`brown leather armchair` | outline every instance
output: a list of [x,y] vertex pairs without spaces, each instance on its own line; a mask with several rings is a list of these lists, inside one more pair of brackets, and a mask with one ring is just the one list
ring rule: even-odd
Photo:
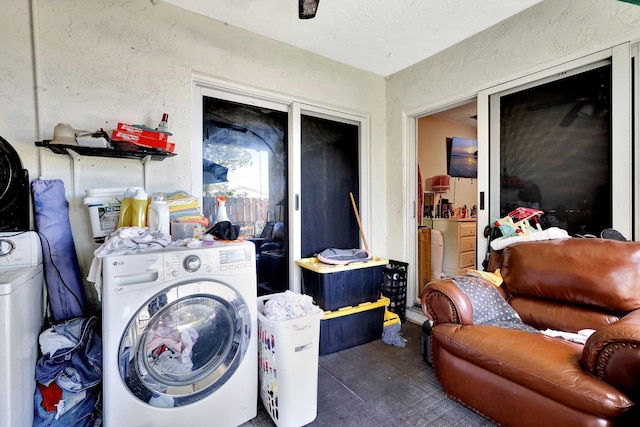
[[431,354],[436,374],[446,393],[489,419],[506,426],[601,426],[640,425],[640,243],[597,239],[575,239],[515,244],[492,256],[488,270],[500,269],[504,282],[498,290],[525,323],[541,330],[548,329],[575,333],[583,329],[597,330],[582,344],[538,333],[474,323],[472,302],[451,279],[430,283],[421,294],[423,312],[435,322],[431,332]]

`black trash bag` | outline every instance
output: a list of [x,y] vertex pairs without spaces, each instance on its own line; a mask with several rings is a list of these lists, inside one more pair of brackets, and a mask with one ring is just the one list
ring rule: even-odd
[[239,234],[240,228],[238,225],[233,225],[228,221],[222,221],[217,223],[205,233],[210,234],[219,239],[226,240],[237,240]]

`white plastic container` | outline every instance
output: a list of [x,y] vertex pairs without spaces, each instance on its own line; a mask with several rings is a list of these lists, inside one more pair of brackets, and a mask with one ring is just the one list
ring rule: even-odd
[[106,236],[116,230],[118,222],[121,204],[126,188],[97,188],[85,190],[85,197],[83,201],[88,208],[93,237],[96,242],[103,242]]
[[152,200],[148,207],[147,222],[148,227],[152,230],[156,230],[161,231],[167,234],[170,234],[170,213],[168,204],[166,201],[166,197],[164,193],[153,193]]
[[274,422],[279,427],[297,427],[305,425],[315,420],[317,413],[318,365],[320,330],[320,321],[324,315],[323,311],[294,319],[281,321],[270,320],[263,314],[266,301],[278,294],[258,297],[258,351],[259,373],[259,392],[264,406]]
[[224,196],[217,196],[216,201],[218,208],[217,207],[216,223],[227,221],[231,222],[230,221],[230,219],[227,213],[226,208],[226,197]]

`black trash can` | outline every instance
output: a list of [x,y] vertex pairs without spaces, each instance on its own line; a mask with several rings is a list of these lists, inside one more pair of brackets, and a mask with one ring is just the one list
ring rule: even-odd
[[432,326],[430,321],[428,320],[423,323],[421,331],[421,349],[424,361],[430,366],[432,366],[431,348],[431,344],[430,339]]
[[407,277],[408,263],[398,261],[390,260],[383,270],[383,274],[382,295],[390,299],[390,303],[388,309],[399,316],[402,323],[406,320],[406,311]]

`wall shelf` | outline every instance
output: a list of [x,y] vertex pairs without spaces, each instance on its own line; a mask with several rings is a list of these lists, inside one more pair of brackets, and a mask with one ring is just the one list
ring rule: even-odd
[[176,154],[157,149],[140,147],[129,143],[120,143],[112,141],[114,148],[104,148],[84,147],[75,145],[55,144],[50,144],[51,140],[35,141],[36,147],[46,148],[50,149],[53,153],[67,155],[72,159],[72,166],[73,194],[79,186],[79,176],[81,160],[82,156],[103,157],[136,160],[140,161],[143,169],[143,173],[144,187],[147,188],[148,176],[146,165],[149,161],[161,161],[166,158],[175,156]]
[[82,156],[92,156],[131,159],[143,161],[148,157],[148,160],[161,161],[168,157],[172,157],[177,154],[171,153],[156,149],[140,147],[133,144],[112,142],[116,146],[113,148],[101,148],[85,147],[74,145],[54,144],[50,144],[51,140],[35,141],[35,146],[46,148],[57,154],[67,154],[71,155],[70,151]]

